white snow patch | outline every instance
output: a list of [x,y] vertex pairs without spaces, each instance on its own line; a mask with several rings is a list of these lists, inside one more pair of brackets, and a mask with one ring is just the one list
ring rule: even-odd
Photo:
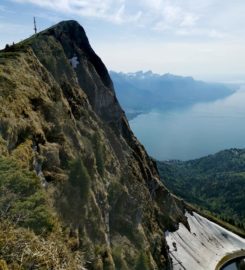
[[245,249],[245,239],[242,238],[216,224],[194,212],[192,216],[189,212],[185,212],[190,226],[190,232],[181,222],[179,225],[179,229],[172,233],[167,231],[165,235],[170,251],[170,257],[172,258],[174,270],[180,270],[184,269],[191,270],[214,270],[220,260],[227,254]]
[[75,54],[70,60],[69,58],[69,61],[73,68],[76,69],[79,63],[78,58]]

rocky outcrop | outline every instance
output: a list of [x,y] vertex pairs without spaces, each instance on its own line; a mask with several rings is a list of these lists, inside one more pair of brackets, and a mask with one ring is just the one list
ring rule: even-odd
[[66,21],[61,23],[1,52],[0,71],[0,130],[1,140],[6,147],[0,147],[1,155],[18,156],[24,166],[38,175],[47,194],[64,233],[68,238],[73,239],[72,252],[81,252],[84,256],[84,266],[88,269],[140,269],[171,269],[171,264],[164,232],[174,230],[179,222],[186,223],[182,202],[169,193],[160,180],[155,164],[148,156],[142,145],[138,142],[130,129],[126,118],[116,98],[112,82],[102,61],[91,48],[83,28],[76,21]]

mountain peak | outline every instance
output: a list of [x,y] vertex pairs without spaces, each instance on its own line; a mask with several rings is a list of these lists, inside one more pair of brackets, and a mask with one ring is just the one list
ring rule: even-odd
[[84,29],[83,28],[77,21],[73,20],[65,20],[60,22],[55,25],[54,25],[40,33],[45,33],[53,30],[58,31],[66,31],[70,29],[74,30],[74,29],[78,28],[83,29],[84,32]]
[[53,36],[59,44],[61,44],[66,55],[69,59],[76,55],[81,55],[81,54],[85,55],[88,60],[92,62],[98,74],[103,82],[105,86],[111,88],[112,84],[110,77],[105,66],[100,58],[96,54],[90,45],[88,38],[84,29],[77,21],[73,20],[66,20],[68,21],[63,21],[39,33],[36,40],[34,41],[39,48],[38,42],[44,38],[48,36]]
[[55,29],[55,27],[60,25],[61,26],[65,26],[63,25],[68,26],[77,26],[75,25],[80,26],[82,26],[75,20],[65,20],[63,21],[62,21],[53,26]]
[[60,41],[64,40],[64,38],[69,39],[69,43],[74,43],[80,48],[86,49],[91,51],[92,49],[89,43],[86,33],[84,29],[77,21],[73,20],[69,20],[67,21],[62,21],[55,25],[39,33],[39,37],[40,36],[52,35],[53,36]]

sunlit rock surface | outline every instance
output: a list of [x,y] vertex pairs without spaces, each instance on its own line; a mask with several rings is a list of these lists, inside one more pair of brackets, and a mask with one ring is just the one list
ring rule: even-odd
[[214,270],[218,262],[227,254],[244,249],[245,251],[245,240],[231,232],[212,222],[196,213],[191,214],[186,211],[186,215],[190,228],[190,232],[181,222],[179,225],[179,229],[172,233],[166,231],[166,239],[169,246],[171,256],[174,270],[186,269],[189,270]]

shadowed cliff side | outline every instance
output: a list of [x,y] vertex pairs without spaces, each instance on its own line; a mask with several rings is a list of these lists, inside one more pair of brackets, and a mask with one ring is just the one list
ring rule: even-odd
[[[101,60],[92,49],[82,27],[76,21],[66,21],[48,29],[0,53],[0,153],[3,159],[13,159],[23,169],[36,174],[40,182],[39,189],[45,194],[46,208],[51,211],[56,225],[51,228],[51,232],[46,232],[46,239],[51,234],[62,234],[61,240],[71,256],[82,253],[84,267],[88,269],[171,269],[171,264],[164,235],[165,230],[174,230],[179,222],[186,223],[183,203],[170,194],[160,181],[155,163],[151,160],[130,129],[126,117],[117,100],[109,74]],[[3,257],[9,266],[17,263],[15,257]],[[14,230],[28,227],[25,222],[16,222]],[[39,236],[38,231],[33,232]],[[3,192],[0,196],[4,198]]]

